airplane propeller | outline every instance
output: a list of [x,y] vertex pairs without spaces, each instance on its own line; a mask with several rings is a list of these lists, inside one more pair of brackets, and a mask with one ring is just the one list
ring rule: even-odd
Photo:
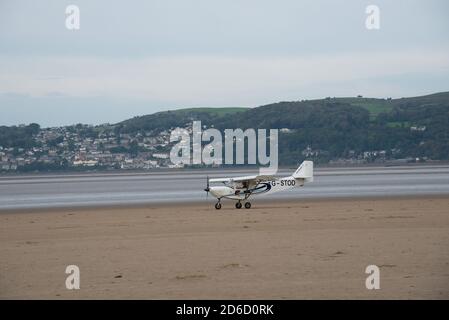
[[205,189],[203,190],[207,192],[207,198],[210,190],[209,183],[209,176],[207,176],[207,184]]

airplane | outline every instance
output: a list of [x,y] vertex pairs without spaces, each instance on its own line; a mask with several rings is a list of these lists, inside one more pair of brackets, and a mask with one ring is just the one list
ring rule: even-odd
[[[251,195],[264,195],[287,190],[299,186],[303,187],[305,183],[313,182],[313,161],[304,161],[292,175],[287,177],[279,178],[269,175],[259,175],[228,178],[222,178],[210,179],[207,176],[207,184],[205,190],[207,194],[211,193],[218,200],[214,207],[218,210],[222,208],[221,201],[223,199],[237,200],[235,207],[238,209],[242,208],[242,200],[246,209],[251,209],[251,204],[248,200]],[[210,183],[222,183],[224,186],[210,186]]]

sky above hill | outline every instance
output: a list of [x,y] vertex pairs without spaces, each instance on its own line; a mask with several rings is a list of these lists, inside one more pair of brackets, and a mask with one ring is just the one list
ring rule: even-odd
[[[0,0],[0,126],[36,122],[44,126],[66,125],[80,122],[95,124],[120,121],[135,116],[164,110],[188,107],[252,107],[280,101],[342,96],[393,97],[414,96],[449,90],[449,2],[445,0],[369,0],[283,0],[277,1],[255,0],[157,0],[140,1],[82,0]],[[80,30],[66,29],[66,6],[77,5],[80,11]],[[378,5],[381,29],[367,30],[365,22],[369,14],[365,12],[367,5]]]

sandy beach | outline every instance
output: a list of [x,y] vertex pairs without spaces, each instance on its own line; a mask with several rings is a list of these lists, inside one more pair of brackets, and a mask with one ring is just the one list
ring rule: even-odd
[[[449,299],[449,198],[430,196],[424,197],[365,199],[311,200],[280,202],[253,202],[253,208],[236,210],[231,202],[225,202],[222,211],[214,210],[212,202],[183,205],[150,205],[146,206],[6,211],[0,212],[0,299],[7,299],[245,299],[428,299]],[[365,267],[376,264],[380,269],[380,290],[367,290],[365,286]],[[80,269],[81,289],[68,291],[65,286],[67,265],[77,265]]]

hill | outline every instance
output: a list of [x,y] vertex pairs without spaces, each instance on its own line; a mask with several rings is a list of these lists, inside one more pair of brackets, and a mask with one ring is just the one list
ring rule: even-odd
[[449,160],[449,91],[425,96],[395,99],[383,99],[356,97],[346,97],[280,102],[253,108],[193,108],[167,111],[133,118],[118,123],[93,126],[80,124],[64,127],[42,128],[37,124],[9,127],[0,125],[0,172],[21,171],[108,169],[146,169],[156,167],[167,167],[171,165],[168,155],[171,149],[170,131],[177,127],[190,128],[194,120],[200,120],[205,127],[213,127],[219,129],[279,129],[279,163],[285,165],[294,165],[307,158],[319,163],[340,162],[359,163],[393,161],[408,161]]
[[242,107],[231,107],[211,108],[204,107],[202,108],[188,108],[184,109],[174,110],[172,111],[174,112],[182,114],[196,113],[207,113],[212,115],[219,116],[232,115],[241,112],[247,111],[250,108]]
[[131,119],[126,120],[115,125],[116,129],[117,130],[123,133],[132,133],[140,131],[152,131],[156,133],[174,127],[183,127],[188,123],[194,120],[199,120],[207,123],[211,123],[220,119],[232,116],[238,113],[242,113],[248,110],[250,108],[237,107],[232,108],[192,108],[173,110],[155,113],[153,114],[135,117]]
[[395,99],[383,99],[356,97],[332,98],[273,103],[255,108],[213,112],[214,108],[200,109],[185,109],[163,112],[128,120],[118,124],[123,132],[135,132],[141,130],[164,130],[179,126],[183,127],[195,120],[201,120],[203,124],[220,129],[233,128],[252,128],[256,129],[281,128],[290,129],[288,133],[282,133],[279,143],[280,158],[283,163],[295,163],[306,157],[313,158],[317,161],[326,162],[332,159],[343,158],[359,159],[368,157],[374,160],[379,157],[396,158],[408,158],[449,159],[449,91],[425,96]]

